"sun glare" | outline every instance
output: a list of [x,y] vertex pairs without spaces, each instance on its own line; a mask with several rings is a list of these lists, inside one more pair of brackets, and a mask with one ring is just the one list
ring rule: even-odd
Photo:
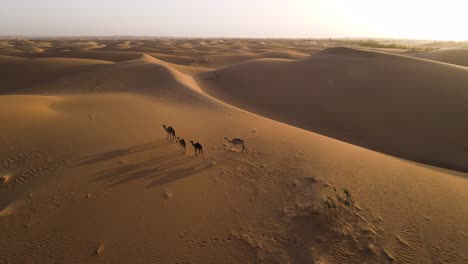
[[344,30],[356,35],[365,36],[396,38],[426,39],[449,40],[468,40],[468,32],[465,27],[468,25],[468,16],[466,16],[466,10],[468,10],[468,1],[423,1],[419,0],[413,1],[408,1],[398,0],[382,3],[381,1],[363,0],[365,1],[333,1],[330,8],[335,10],[334,21],[329,22],[340,25]]

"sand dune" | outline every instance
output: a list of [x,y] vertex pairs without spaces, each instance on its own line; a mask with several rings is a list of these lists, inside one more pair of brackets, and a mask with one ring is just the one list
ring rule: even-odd
[[[185,73],[192,74],[197,72],[201,72],[219,68],[229,65],[251,60],[262,58],[279,58],[295,60],[306,58],[309,55],[294,51],[282,51],[251,53],[227,54],[204,55],[193,57],[193,54],[189,55],[178,55],[158,53],[147,53],[139,51],[99,51],[93,50],[91,51],[72,51],[46,52],[38,54],[28,54],[28,58],[41,58],[45,57],[62,58],[83,58],[119,62],[137,59],[146,54],[172,64],[171,67],[177,68]],[[178,66],[187,66],[191,68],[184,67],[182,68]]]
[[79,41],[73,40],[71,41],[63,41],[55,42],[52,49],[50,50],[92,50],[96,49],[105,48],[106,46],[105,44],[96,42],[94,41],[85,41],[87,40]]
[[259,60],[236,65],[200,76],[200,83],[207,87],[206,91],[220,99],[262,115],[345,141],[393,155],[438,166],[464,171],[468,171],[467,163],[468,155],[466,150],[468,127],[463,113],[468,112],[466,83],[468,83],[468,70],[460,67],[401,56],[342,48],[327,49],[309,59],[294,62],[279,60]]
[[410,53],[409,55],[411,55],[422,58],[438,61],[454,64],[463,66],[468,67],[468,48],[457,48],[459,49],[453,48],[455,49],[442,49],[433,51],[425,52]]
[[[296,40],[292,41],[278,40],[235,40],[223,39],[217,40],[189,39],[151,39],[142,41],[119,39],[104,39],[99,40],[89,39],[63,39],[57,40],[53,39],[35,40],[4,40],[0,45],[0,53],[32,58],[47,57],[80,58],[114,61],[124,61],[137,58],[145,53],[168,62],[181,65],[208,68],[218,68],[252,59],[265,58],[278,58],[301,59],[320,50],[321,46],[329,46],[336,42],[313,40]],[[21,49],[26,46],[38,48],[41,52],[29,52]]]
[[41,54],[36,54],[28,55],[28,58],[42,58],[46,57],[57,58],[73,58],[90,59],[110,61],[115,62],[119,62],[131,60],[140,58],[144,53],[138,52],[106,51],[86,50],[82,50],[74,51],[68,50],[70,51],[47,51]]
[[[292,105],[308,103],[306,109],[319,109],[325,123],[359,121],[355,113],[365,113],[366,102],[378,116],[384,108],[376,95],[377,91],[390,98],[405,90],[377,79],[411,83],[415,90],[405,93],[405,98],[415,100],[414,93],[421,96],[420,108],[435,116],[437,111],[424,109],[426,102],[433,103],[436,95],[443,99],[434,83],[439,74],[452,78],[454,85],[442,95],[447,96],[457,90],[460,102],[464,94],[456,84],[465,80],[465,68],[386,54],[339,49],[327,51],[304,60],[264,59],[246,62],[201,76],[198,84],[174,65],[148,55],[114,63],[98,60],[72,59],[25,59],[16,61],[8,57],[0,65],[1,88],[12,95],[0,95],[0,121],[3,125],[0,140],[0,263],[328,263],[462,263],[467,261],[466,251],[468,230],[467,175],[408,161],[342,142],[260,116],[229,105],[203,93],[207,91],[217,97],[277,119],[285,104],[275,99],[280,95]],[[190,144],[186,155],[179,152],[179,146],[167,140],[161,124],[172,125],[180,137],[203,143],[204,157],[195,157]],[[414,79],[426,72],[426,89],[417,86],[422,82],[389,75],[396,65],[411,73]],[[224,136],[245,138],[248,152],[243,154],[227,145]],[[320,97],[324,100],[321,105],[335,104],[336,111],[348,111],[350,115],[334,117],[318,108]],[[453,133],[452,119],[445,116],[434,125],[430,122],[419,124],[432,131],[442,124]],[[381,133],[370,119],[360,123],[371,135]],[[284,111],[285,123],[306,122],[300,116],[290,117]],[[256,91],[265,92],[255,106],[251,104]],[[353,94],[362,95],[353,99],[354,112],[349,110],[348,98]],[[314,93],[314,87],[323,82],[329,86]],[[344,81],[354,93],[339,90]],[[411,151],[407,141],[396,145]],[[399,101],[399,111],[408,110],[403,102]],[[364,75],[372,85],[360,82]],[[396,122],[389,113],[385,120]],[[293,115],[296,109],[283,108]],[[406,124],[410,136],[414,128]],[[245,46],[256,45],[246,40]],[[265,107],[260,102],[272,103]],[[309,118],[316,115],[310,110]]]
[[10,42],[5,40],[1,41],[0,39],[0,53],[3,54],[8,54],[19,53],[23,52],[21,51],[20,50],[15,48],[15,46],[9,43]]
[[24,58],[13,56],[4,55],[0,55],[0,63],[2,63],[14,61],[24,60]]
[[4,63],[0,63],[0,71],[2,75],[0,79],[0,93],[14,93],[20,90],[20,89],[29,88],[40,83],[47,82],[51,80],[67,74],[83,71],[89,71],[111,62],[97,60],[81,59],[70,59],[48,58],[39,58],[41,59],[15,60]]
[[301,53],[292,51],[283,51],[279,52],[272,52],[250,53],[246,53],[223,55],[215,55],[203,56],[196,58],[192,65],[202,66],[206,66],[210,68],[218,68],[229,65],[256,59],[265,58],[278,58],[296,60],[305,58],[309,55]]
[[177,69],[184,73],[191,75],[198,73],[205,72],[214,69],[195,66],[191,66],[194,60],[193,58],[184,56],[170,55],[158,53],[148,53],[137,51],[99,51],[93,50],[91,51],[87,50],[81,51],[56,51],[46,52],[39,54],[30,54],[22,57],[33,58],[75,58],[88,59],[101,60],[115,62],[123,62],[138,59],[145,55],[151,56],[155,58],[159,58],[172,67]]
[[9,47],[13,47],[13,45],[9,44],[10,43],[6,40],[0,40],[0,49],[9,48]]
[[[168,99],[176,97],[180,100],[190,100],[190,98],[186,98],[187,92],[195,83],[191,77],[183,74],[176,70],[179,66],[174,69],[170,67],[171,63],[166,63],[148,55],[145,55],[139,59],[116,63],[105,63],[96,65],[92,64],[80,69],[74,69],[71,75],[69,71],[63,72],[53,73],[51,68],[56,67],[66,70],[66,68],[53,63],[68,59],[41,59],[39,60],[49,62],[47,71],[53,76],[40,75],[44,80],[39,80],[37,85],[29,87],[12,88],[13,93],[30,94],[48,94],[52,93],[59,94],[72,94],[88,93],[92,94],[101,93],[110,93],[129,92],[148,95]],[[95,61],[78,60],[74,59],[69,62],[93,62]],[[17,84],[20,82],[13,78],[6,81]],[[33,80],[32,77],[28,80]]]

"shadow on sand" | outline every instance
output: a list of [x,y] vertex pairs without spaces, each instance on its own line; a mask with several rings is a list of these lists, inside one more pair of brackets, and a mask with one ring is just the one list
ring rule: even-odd
[[75,163],[75,166],[80,166],[89,165],[114,159],[116,159],[132,154],[144,151],[153,149],[164,146],[169,146],[171,143],[166,140],[161,139],[156,141],[128,148],[124,148],[110,151],[102,153],[95,154],[82,158]]
[[[176,151],[176,145],[171,143],[166,140],[161,140],[152,143],[96,154],[83,158],[76,163],[76,166],[90,165],[117,159],[137,153],[145,151],[151,151],[155,153],[154,158],[143,161],[132,162],[128,164],[121,164],[113,168],[98,172],[92,182],[106,182],[113,186],[141,180],[149,181],[147,188],[157,187],[157,186],[170,183],[184,178],[208,169],[211,165],[207,160],[187,154]],[[157,155],[162,153],[156,150],[163,147],[166,148],[174,148],[174,151],[168,153],[166,149],[163,155]]]

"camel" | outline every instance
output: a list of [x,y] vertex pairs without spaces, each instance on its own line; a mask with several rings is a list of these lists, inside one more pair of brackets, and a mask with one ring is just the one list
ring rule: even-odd
[[186,152],[186,143],[184,139],[180,139],[178,136],[177,139],[180,145],[181,149],[185,154]]
[[190,141],[190,142],[195,149],[195,155],[201,154],[202,156],[203,154],[203,149],[201,144],[197,142],[198,143],[194,143],[193,141]]
[[176,135],[175,130],[171,127],[166,127],[164,124],[163,127],[165,130],[167,134],[167,137],[165,138],[172,140],[170,141],[174,141],[176,139]]
[[233,146],[240,145],[242,146],[242,152],[247,151],[247,147],[246,149],[245,144],[244,140],[243,140],[239,138],[234,138],[231,140],[230,141],[227,137],[223,138],[228,141],[231,145],[231,149]]

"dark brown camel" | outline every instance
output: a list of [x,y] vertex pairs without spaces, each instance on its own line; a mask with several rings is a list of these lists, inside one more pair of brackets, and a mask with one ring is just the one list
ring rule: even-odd
[[184,139],[180,139],[178,136],[177,139],[180,145],[181,150],[185,153],[186,153],[186,143]]
[[203,155],[203,148],[201,144],[197,142],[198,143],[195,143],[192,141],[189,142],[191,143],[195,150],[195,155],[199,155],[197,154]]
[[171,140],[172,141],[176,140],[176,135],[175,131],[171,126],[167,127],[165,126],[167,125],[163,125],[163,127],[165,130],[167,134],[167,137],[166,138]]

